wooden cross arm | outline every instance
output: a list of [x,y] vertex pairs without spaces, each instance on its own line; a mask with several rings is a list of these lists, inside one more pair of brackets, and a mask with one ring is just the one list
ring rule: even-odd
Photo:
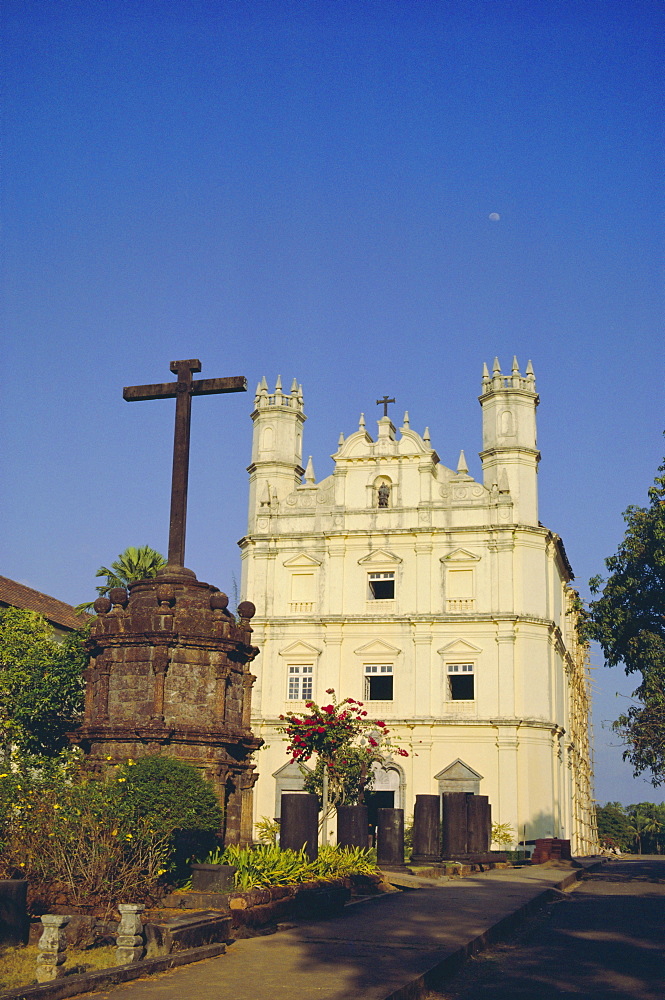
[[[226,393],[246,391],[248,382],[244,376],[232,377],[194,380],[186,388],[190,395],[197,395]],[[183,383],[170,382],[158,384],[124,387],[123,392],[123,398],[127,401],[139,401],[157,399],[175,398],[178,394],[178,385]]]

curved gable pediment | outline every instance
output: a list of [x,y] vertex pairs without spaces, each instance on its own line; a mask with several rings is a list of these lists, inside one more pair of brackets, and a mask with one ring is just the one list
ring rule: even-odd
[[365,455],[369,457],[372,455],[372,450],[373,440],[365,430],[358,430],[345,439],[342,445],[332,457],[336,461],[343,459]]

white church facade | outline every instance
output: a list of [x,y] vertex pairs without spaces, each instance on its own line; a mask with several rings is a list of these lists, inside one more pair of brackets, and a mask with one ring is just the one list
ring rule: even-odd
[[590,853],[598,847],[593,822],[589,735],[589,685],[585,650],[576,641],[571,569],[560,537],[539,523],[536,427],[538,397],[531,364],[522,375],[515,360],[510,375],[503,375],[496,360],[491,375],[485,366],[480,399],[482,418],[482,483],[469,476],[463,452],[454,470],[442,465],[426,431],[421,435],[410,427],[407,413],[398,431],[387,414],[379,419],[376,438],[369,435],[362,417],[357,431],[339,439],[333,473],[317,484],[311,460],[302,467],[303,390],[294,382],[289,393],[260,382],[255,399],[248,532],[242,540],[242,592],[256,604],[253,641],[261,648],[253,697],[253,731],[267,743],[259,755],[254,817],[278,817],[280,792],[301,787],[302,779],[275,727],[281,713],[304,710],[304,700],[325,701],[327,688],[364,702],[371,718],[383,719],[410,756],[388,761],[378,775],[370,805],[395,805],[411,816],[416,794],[471,790],[489,796],[494,821],[509,824],[522,840],[553,835],[571,839],[574,853]]

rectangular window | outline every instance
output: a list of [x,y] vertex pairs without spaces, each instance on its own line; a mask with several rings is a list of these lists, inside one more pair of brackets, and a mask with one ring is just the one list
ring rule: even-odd
[[288,700],[308,700],[312,698],[313,688],[313,665],[290,665],[288,668]]
[[373,665],[365,665],[365,701],[393,701],[393,665]]
[[448,674],[449,696],[450,700],[471,701],[475,699],[474,668],[473,664],[449,664],[447,670]]
[[369,594],[368,596],[370,600],[393,600],[395,596],[395,576],[394,572],[384,572],[382,573],[370,573],[368,581],[369,585]]

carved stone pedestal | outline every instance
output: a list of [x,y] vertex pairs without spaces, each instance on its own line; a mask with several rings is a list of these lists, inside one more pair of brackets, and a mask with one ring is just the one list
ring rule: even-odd
[[218,588],[198,581],[190,570],[165,567],[156,577],[112,590],[108,597],[95,601],[97,619],[87,646],[91,655],[87,678],[84,724],[70,737],[88,753],[92,766],[101,771],[120,762],[147,754],[165,754],[197,766],[212,784],[224,811],[225,843],[249,843],[252,837],[252,789],[256,779],[252,755],[263,743],[250,730],[251,688],[255,680],[248,667],[259,651],[251,642],[250,620],[256,611],[250,601],[240,604],[238,620],[227,610],[228,598]]
[[38,949],[36,978],[38,983],[48,982],[63,976],[67,945],[65,928],[71,917],[60,915],[46,914],[41,917],[43,929],[38,945]]

